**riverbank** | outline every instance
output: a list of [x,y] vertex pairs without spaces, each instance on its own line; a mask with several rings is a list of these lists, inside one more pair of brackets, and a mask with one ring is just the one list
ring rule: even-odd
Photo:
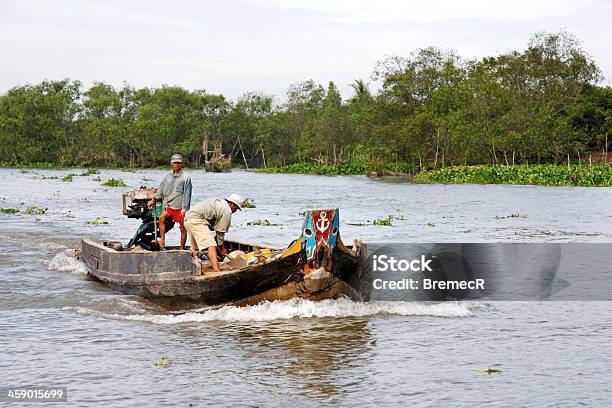
[[[612,164],[580,164],[560,165],[547,164],[537,165],[492,166],[488,165],[466,166],[452,166],[417,173],[412,165],[405,163],[389,163],[377,169],[361,164],[350,163],[346,164],[332,165],[302,164],[298,163],[279,167],[269,167],[265,169],[252,169],[257,172],[264,173],[327,175],[367,175],[372,177],[391,176],[409,176],[413,182],[422,183],[467,184],[503,184],[526,185],[561,186],[612,187]],[[64,166],[48,163],[29,163],[17,166],[10,166],[0,165],[5,168],[64,170],[85,168],[81,166]],[[152,168],[109,168],[113,170],[132,172],[138,170],[148,170]],[[160,166],[153,169],[166,169]],[[205,170],[202,167],[194,170]],[[94,168],[89,172],[96,172]]]
[[[607,187],[612,186],[612,164],[580,164],[560,165],[545,164],[536,165],[492,166],[488,165],[470,166],[450,166],[435,170],[425,171],[416,174],[411,178],[415,182],[421,183],[476,184],[505,184],[559,186],[584,186]],[[293,164],[282,167],[275,167],[258,171],[266,173],[289,173],[331,175],[362,175],[366,174],[376,176],[395,175],[411,175],[409,164],[402,164],[386,167],[382,170],[376,171],[368,170],[364,165],[329,165]]]
[[258,169],[257,171],[263,173],[289,173],[302,174],[325,175],[363,175],[371,173],[375,173],[379,175],[407,175],[414,172],[414,167],[407,163],[397,162],[399,163],[388,163],[379,168],[374,168],[365,164],[349,163],[334,165],[330,164],[326,165],[321,165],[308,163],[306,164],[298,163],[277,167],[269,167],[266,169]]

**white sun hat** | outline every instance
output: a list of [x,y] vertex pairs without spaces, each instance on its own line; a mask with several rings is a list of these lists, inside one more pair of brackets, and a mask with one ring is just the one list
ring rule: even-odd
[[238,208],[238,209],[242,210],[242,206],[244,202],[244,200],[240,195],[233,193],[229,195],[224,199],[235,204]]

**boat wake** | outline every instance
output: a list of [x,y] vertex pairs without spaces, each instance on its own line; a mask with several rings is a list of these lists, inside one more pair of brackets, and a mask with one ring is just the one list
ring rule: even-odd
[[466,303],[428,303],[375,301],[362,303],[343,298],[342,299],[315,301],[296,299],[284,301],[263,302],[257,305],[244,307],[239,307],[227,305],[178,315],[162,314],[124,315],[103,313],[82,307],[70,308],[81,314],[123,320],[147,322],[157,324],[176,324],[194,322],[228,321],[233,322],[264,321],[316,318],[343,318],[377,316],[425,316],[451,318],[461,318],[470,317],[478,306]]
[[78,260],[71,254],[72,250],[67,250],[59,253],[50,261],[48,266],[49,270],[53,270],[63,272],[69,272],[75,274],[86,274],[87,272],[84,264],[79,260]]

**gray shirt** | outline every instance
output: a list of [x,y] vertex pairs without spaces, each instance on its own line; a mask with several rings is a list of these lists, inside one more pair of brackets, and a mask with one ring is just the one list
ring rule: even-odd
[[226,200],[218,198],[208,198],[194,206],[185,216],[185,220],[196,218],[203,221],[212,230],[216,231],[216,240],[218,245],[223,245],[225,233],[229,230],[231,224],[232,212],[230,207]]
[[168,207],[175,210],[181,209],[185,212],[190,209],[191,196],[192,192],[192,185],[190,176],[182,169],[175,175],[171,172],[164,177],[155,196],[156,199],[162,199],[164,209]]

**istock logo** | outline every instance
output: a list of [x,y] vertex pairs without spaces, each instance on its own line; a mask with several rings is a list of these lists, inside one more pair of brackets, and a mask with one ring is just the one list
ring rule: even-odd
[[429,265],[432,261],[432,259],[426,259],[425,255],[421,255],[419,259],[414,259],[410,260],[406,259],[397,259],[392,256],[390,257],[386,255],[373,255],[373,271],[380,272],[390,271],[395,272],[404,272],[409,271],[418,272],[433,271]]

